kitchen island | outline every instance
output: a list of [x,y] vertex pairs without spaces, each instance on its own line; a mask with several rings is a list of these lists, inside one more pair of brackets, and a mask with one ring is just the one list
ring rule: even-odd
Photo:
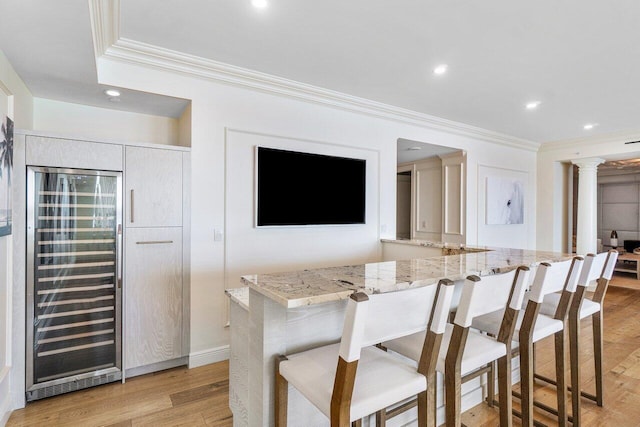
[[[523,265],[534,267],[543,262],[557,262],[571,258],[570,254],[503,248],[449,246],[439,242],[387,240],[382,245],[407,245],[407,249],[426,250],[424,258],[403,259],[356,265],[309,269],[279,273],[249,275],[241,277],[245,287],[226,291],[231,299],[230,323],[231,331],[230,366],[230,405],[234,415],[234,426],[273,426],[273,400],[275,359],[277,355],[302,351],[316,346],[337,342],[341,335],[346,301],[352,292],[360,291],[370,294],[396,291],[413,287],[436,285],[441,278],[447,278],[461,284],[468,275],[485,276],[509,271]],[[324,415],[304,399],[294,388],[289,389],[289,425],[298,425],[293,420],[304,420],[304,426],[328,426],[329,422]],[[463,409],[472,406],[482,401],[482,384],[479,378],[463,385]],[[413,412],[408,412],[389,421],[388,425],[405,425],[417,416]],[[439,408],[439,423],[443,420],[443,408]],[[364,420],[364,425],[369,425],[369,420]]]

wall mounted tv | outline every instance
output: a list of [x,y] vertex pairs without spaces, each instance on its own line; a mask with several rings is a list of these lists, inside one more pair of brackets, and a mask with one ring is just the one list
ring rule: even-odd
[[263,147],[257,147],[256,198],[256,226],[292,226],[365,224],[366,172],[366,160],[308,153]]

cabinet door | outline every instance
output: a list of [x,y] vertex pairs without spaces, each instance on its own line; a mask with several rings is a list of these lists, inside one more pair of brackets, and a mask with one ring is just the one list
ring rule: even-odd
[[178,151],[140,147],[126,147],[125,169],[126,191],[125,195],[126,215],[126,227],[158,227],[182,226],[183,199],[182,194],[182,152]]
[[40,136],[26,135],[26,164],[31,165],[66,168],[91,169],[113,171],[122,171],[123,161],[123,145],[69,139],[55,138]]
[[128,369],[177,358],[183,356],[182,341],[183,302],[182,297],[182,227],[166,228],[128,229],[126,235],[126,253],[124,292],[125,300],[125,322],[124,326],[125,346],[125,367]]

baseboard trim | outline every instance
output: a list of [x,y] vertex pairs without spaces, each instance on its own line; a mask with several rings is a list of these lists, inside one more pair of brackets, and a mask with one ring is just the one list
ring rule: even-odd
[[5,426],[8,421],[12,411],[11,393],[9,391],[10,369],[7,365],[0,370],[0,426]]
[[148,365],[132,368],[126,369],[126,378],[129,378],[150,373],[164,370],[186,365],[187,363],[186,356],[184,357],[178,358],[160,362],[155,363]]
[[229,345],[219,347],[205,350],[191,353],[189,356],[189,362],[188,364],[189,368],[194,368],[230,359],[230,349]]
[[1,407],[0,408],[0,413],[3,413],[2,418],[0,418],[0,426],[4,427],[7,423],[9,419],[12,412],[7,405],[7,408]]

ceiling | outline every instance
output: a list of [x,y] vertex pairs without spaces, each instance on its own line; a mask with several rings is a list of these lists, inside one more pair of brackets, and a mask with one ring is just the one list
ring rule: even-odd
[[[580,0],[517,2],[510,0],[475,1],[389,0],[270,0],[267,9],[254,9],[248,0],[191,0],[187,2],[175,0],[121,1],[120,37],[166,48],[450,120],[537,142],[545,142],[619,132],[640,130],[640,32],[636,31],[640,2],[633,0],[610,2],[585,2]],[[0,0],[0,16],[7,17],[0,26],[0,47],[35,96],[176,117],[188,101],[131,91],[125,92],[117,105],[108,101],[97,82],[87,0]],[[449,70],[443,75],[434,75],[433,68],[446,63]],[[527,110],[524,105],[532,101],[541,101],[537,110]],[[582,128],[587,123],[597,124],[590,131]]]
[[431,144],[400,138],[397,141],[397,162],[398,164],[415,162],[421,160],[432,157],[445,155],[460,151],[457,149]]

